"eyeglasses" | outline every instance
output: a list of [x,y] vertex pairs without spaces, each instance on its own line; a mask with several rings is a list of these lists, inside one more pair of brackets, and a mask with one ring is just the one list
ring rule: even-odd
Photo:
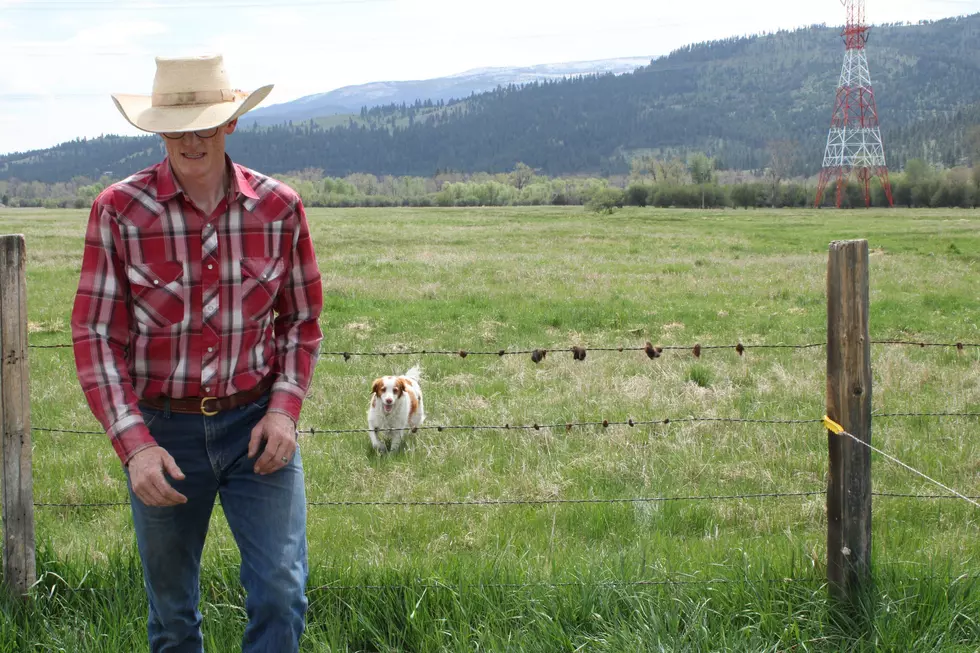
[[202,139],[207,139],[215,136],[219,128],[215,127],[209,129],[193,131],[194,132],[165,132],[161,135],[169,139],[178,140],[188,133],[192,133]]

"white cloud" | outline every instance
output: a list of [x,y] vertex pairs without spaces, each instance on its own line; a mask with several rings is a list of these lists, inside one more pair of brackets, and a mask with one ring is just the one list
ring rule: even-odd
[[[0,44],[0,58],[12,63],[0,69],[0,86],[11,92],[42,94],[60,94],[84,91],[93,92],[126,82],[145,68],[142,57],[117,57],[109,53],[122,52],[133,54],[148,51],[143,43],[150,37],[167,33],[168,27],[162,23],[142,20],[134,21],[117,20],[81,29],[69,38],[60,40],[10,40]],[[110,58],[113,65],[107,67]]]
[[70,39],[66,43],[70,45],[94,45],[98,46],[115,45],[128,45],[143,42],[145,37],[164,34],[170,31],[169,26],[159,21],[141,20],[115,20],[80,30]]

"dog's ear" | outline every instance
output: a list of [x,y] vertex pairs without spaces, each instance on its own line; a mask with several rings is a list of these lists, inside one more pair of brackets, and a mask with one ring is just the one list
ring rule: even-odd
[[395,385],[398,393],[400,395],[404,393],[406,388],[405,384],[405,380],[402,378],[398,378]]
[[372,386],[372,393],[380,396],[384,389],[384,384],[382,379],[378,377],[374,382]]

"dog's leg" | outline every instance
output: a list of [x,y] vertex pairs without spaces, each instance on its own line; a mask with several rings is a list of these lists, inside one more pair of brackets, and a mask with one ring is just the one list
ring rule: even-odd
[[398,452],[401,448],[405,432],[405,429],[394,429],[394,435],[391,446],[391,452],[393,453]]
[[383,440],[378,437],[377,430],[376,428],[371,428],[368,432],[374,449],[378,454],[383,455],[387,453],[387,448]]

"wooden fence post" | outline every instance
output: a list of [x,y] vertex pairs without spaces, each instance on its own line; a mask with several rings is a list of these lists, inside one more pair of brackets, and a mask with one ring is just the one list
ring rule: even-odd
[[32,460],[26,294],[26,249],[23,235],[0,235],[0,362],[0,425],[2,429],[3,549],[4,582],[9,590],[23,597],[36,580],[35,536],[33,507]]
[[[869,324],[869,254],[867,240],[835,241],[830,244],[827,275],[828,323],[826,415],[863,442],[871,444],[872,383]],[[829,457],[829,472],[827,496],[827,573],[831,593],[839,598],[852,600],[869,578],[871,565],[871,450],[848,437],[828,431]]]

